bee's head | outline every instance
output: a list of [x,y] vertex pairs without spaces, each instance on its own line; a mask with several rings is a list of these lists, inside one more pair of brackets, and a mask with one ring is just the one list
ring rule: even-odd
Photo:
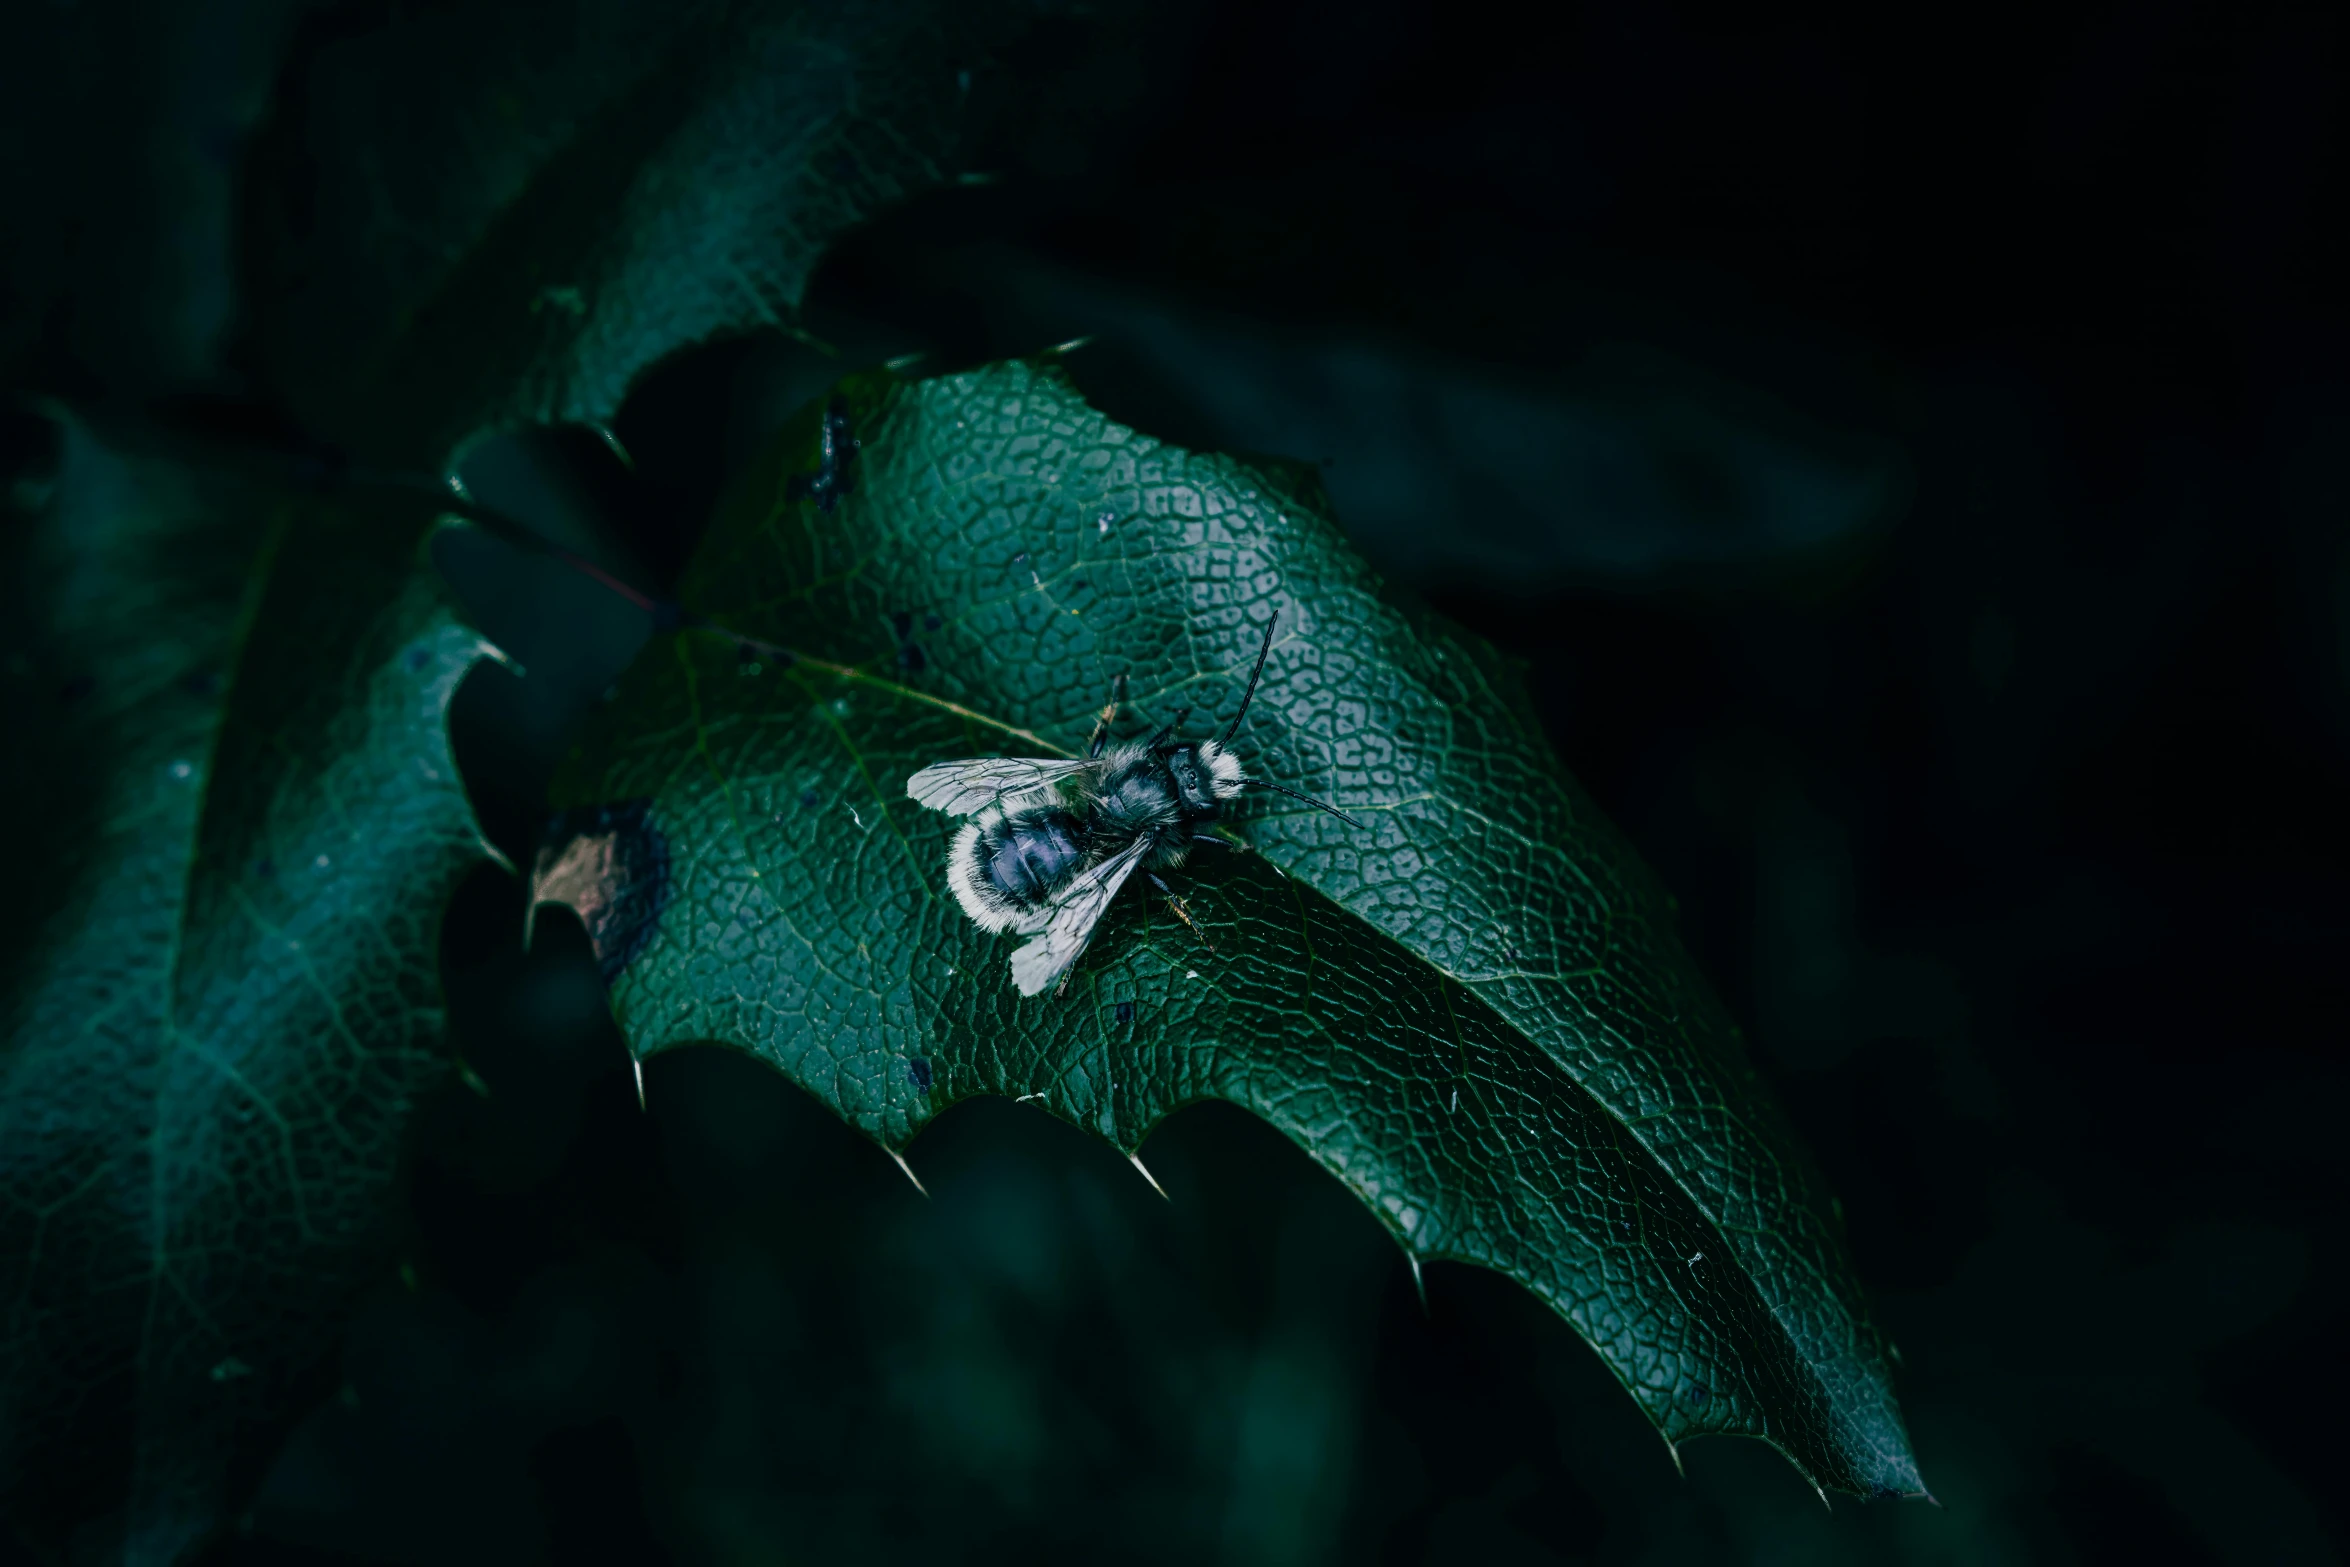
[[1209,740],[1187,748],[1206,797],[1214,803],[1227,802],[1240,796],[1245,780],[1238,760],[1217,741]]
[[1200,815],[1214,815],[1220,804],[1239,796],[1243,781],[1238,761],[1213,740],[1176,747],[1162,754],[1185,810]]

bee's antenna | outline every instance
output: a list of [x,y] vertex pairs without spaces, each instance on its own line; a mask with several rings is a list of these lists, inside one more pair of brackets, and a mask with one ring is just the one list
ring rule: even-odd
[[1154,750],[1179,728],[1190,711],[1188,706],[1177,710],[1173,718],[1145,743],[1144,750]]
[[1269,654],[1270,647],[1278,621],[1278,612],[1266,628],[1264,638],[1239,710],[1235,715],[1218,745],[1228,748],[1253,697]]
[[1251,778],[1244,781],[1251,787],[1264,788],[1300,801],[1333,815],[1359,829],[1367,831],[1367,826],[1333,806],[1266,780]]

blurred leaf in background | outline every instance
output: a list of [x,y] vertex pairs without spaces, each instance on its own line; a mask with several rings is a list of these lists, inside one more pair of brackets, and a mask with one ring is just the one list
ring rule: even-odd
[[822,301],[917,325],[950,361],[1010,357],[1083,336],[1069,367],[1090,396],[1120,418],[1194,449],[1270,454],[1316,466],[1350,542],[1390,578],[1421,585],[1500,584],[1523,596],[1563,590],[1744,589],[1824,568],[1867,551],[1907,508],[1914,476],[1902,446],[1880,434],[1806,415],[1782,394],[1709,368],[1654,340],[1595,292],[1575,305],[1593,319],[1554,363],[1497,364],[1468,344],[1438,345],[1412,334],[1301,315],[1275,325],[1182,289],[1113,281],[936,216],[861,236],[822,288]]
[[487,645],[459,623],[425,557],[437,508],[409,496],[323,497],[247,472],[109,445],[78,418],[14,420],[35,455],[9,497],[6,808],[29,825],[0,942],[6,1051],[0,1066],[0,1295],[10,1302],[0,1366],[0,1488],[10,1520],[44,1546],[94,1558],[169,1561],[222,1525],[331,1368],[341,1317],[389,1254],[391,1193],[411,1108],[447,1071],[437,944],[441,907],[483,851],[445,732],[448,698]]
[[434,466],[477,433],[525,423],[609,421],[634,377],[668,353],[718,334],[792,321],[824,244],[850,224],[948,175],[961,116],[991,47],[1049,8],[1047,0],[1004,0],[973,6],[902,0],[876,4],[644,5],[634,0],[548,0],[530,5],[402,13],[348,35],[323,26],[284,84],[268,138],[256,153],[255,243],[248,259],[257,368],[274,391],[347,450]]

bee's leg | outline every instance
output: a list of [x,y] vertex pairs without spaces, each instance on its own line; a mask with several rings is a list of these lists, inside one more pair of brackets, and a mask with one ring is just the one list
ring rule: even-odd
[[1145,743],[1145,749],[1155,750],[1180,727],[1190,711],[1188,706],[1177,710],[1173,718]]
[[1198,940],[1212,952],[1214,948],[1190,913],[1186,901],[1177,897],[1167,883],[1154,873],[1146,871],[1146,875],[1165,897],[1171,912],[1191,931]]
[[1106,746],[1111,730],[1117,719],[1126,689],[1126,676],[1121,674],[1114,678],[1110,699],[1098,715],[1088,745],[1088,758],[1098,758]]

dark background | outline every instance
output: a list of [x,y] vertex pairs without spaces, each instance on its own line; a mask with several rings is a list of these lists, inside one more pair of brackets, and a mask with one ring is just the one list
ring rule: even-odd
[[[1424,1309],[1377,1225],[1271,1132],[1220,1106],[1186,1111],[1149,1144],[1164,1204],[1106,1146],[1008,1103],[958,1108],[911,1151],[932,1198],[779,1077],[714,1049],[657,1058],[642,1114],[575,926],[518,952],[519,892],[485,871],[452,911],[445,953],[468,1076],[424,1117],[407,1196],[408,1266],[357,1321],[339,1394],[297,1429],[227,1561],[2325,1562],[2350,1544],[2333,1429],[2344,1403],[2343,1008],[2350,995],[2350,519],[2344,23],[2328,12],[2233,4],[1757,17],[1744,8],[1289,3],[1116,10],[1040,25],[978,86],[972,184],[936,191],[852,234],[819,272],[803,323],[834,355],[777,334],[696,349],[647,376],[614,426],[634,469],[581,431],[510,439],[466,459],[475,494],[660,579],[677,568],[730,465],[841,368],[919,349],[942,368],[1096,334],[1069,363],[1098,402],[1157,435],[1320,463],[1343,524],[1389,573],[1522,659],[1559,749],[1680,897],[1687,936],[1843,1197],[1859,1266],[1903,1352],[1902,1395],[1935,1505],[1821,1502],[1768,1450],[1725,1440],[1668,1453],[1565,1325],[1493,1275],[1434,1266]],[[487,549],[450,570],[529,677],[487,670],[460,697],[459,746],[493,835],[520,854],[564,724],[643,633],[625,604]]]

